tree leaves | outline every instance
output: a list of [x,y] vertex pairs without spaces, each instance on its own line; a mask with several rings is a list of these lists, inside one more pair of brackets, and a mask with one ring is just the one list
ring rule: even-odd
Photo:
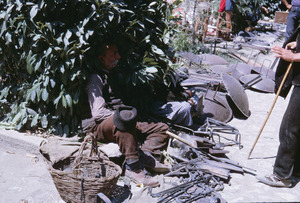
[[[80,125],[80,116],[77,111],[82,103],[81,98],[89,72],[98,68],[95,64],[95,53],[97,49],[96,44],[109,38],[117,40],[122,52],[122,58],[127,59],[120,63],[120,68],[125,66],[121,83],[127,82],[131,83],[121,88],[129,88],[125,91],[129,93],[132,86],[143,84],[156,85],[158,73],[163,73],[166,66],[165,50],[167,46],[160,38],[166,26],[162,23],[165,16],[165,3],[161,1],[124,1],[120,2],[112,1],[65,1],[41,1],[25,2],[17,1],[5,1],[0,3],[0,75],[5,77],[4,82],[0,82],[0,99],[5,99],[10,108],[6,108],[2,115],[7,115],[5,120],[13,122],[17,129],[29,127],[34,128],[40,126],[40,115],[49,115],[51,126],[57,130],[58,134],[67,136],[75,134]],[[143,103],[144,97],[138,102]]]
[[42,91],[42,99],[43,101],[47,101],[49,97],[49,94],[46,88],[43,88]]
[[38,11],[38,5],[34,5],[34,7],[33,5],[30,11],[30,19],[33,20],[33,19],[36,15]]

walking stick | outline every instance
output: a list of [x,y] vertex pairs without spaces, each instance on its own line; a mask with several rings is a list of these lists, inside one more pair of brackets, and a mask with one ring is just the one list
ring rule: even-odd
[[282,80],[282,82],[281,82],[275,98],[272,105],[266,118],[255,141],[254,144],[251,149],[249,154],[248,159],[250,159],[251,154],[261,134],[267,122],[274,107],[278,97],[280,93],[284,83],[285,83],[285,81],[291,69],[293,63],[292,61],[289,65],[287,70]]

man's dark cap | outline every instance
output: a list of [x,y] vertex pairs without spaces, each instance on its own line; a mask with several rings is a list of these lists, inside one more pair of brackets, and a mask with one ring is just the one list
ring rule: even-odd
[[119,106],[116,110],[113,119],[114,125],[117,126],[115,127],[121,131],[130,131],[136,127],[137,117],[137,109],[131,106]]

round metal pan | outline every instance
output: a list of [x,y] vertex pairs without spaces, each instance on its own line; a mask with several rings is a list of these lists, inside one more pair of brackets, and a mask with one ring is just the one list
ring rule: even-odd
[[[246,85],[248,86],[252,89],[262,92],[269,93],[274,93],[275,82],[271,79],[266,77],[266,76],[255,74],[247,74],[249,75],[245,75],[241,77],[240,76],[240,81],[243,85],[248,83],[250,84]],[[253,81],[253,84],[250,83],[248,82],[251,81],[257,77],[257,76],[261,76],[260,77],[258,82]]]
[[177,53],[180,54],[178,55],[190,61],[191,62],[198,64],[200,64],[202,59],[202,58],[195,54],[191,52],[181,52]]
[[226,98],[226,94],[216,91],[209,89],[205,89],[198,87],[195,89],[198,93],[199,91],[204,93],[203,104],[202,114],[200,115],[200,119],[201,121],[205,121],[207,117],[223,122],[228,122],[232,119],[233,115],[233,113],[231,107],[230,107]]
[[209,67],[213,73],[220,74],[224,72],[226,73],[230,73],[228,74],[232,73],[233,69],[230,67],[226,65],[211,65],[213,66]]
[[224,84],[229,96],[231,99],[233,103],[237,108],[244,116],[248,118],[250,115],[248,98],[244,90],[244,88],[240,82],[232,76],[226,73],[222,73],[222,75],[221,76]]
[[204,64],[215,65],[225,65],[229,64],[228,61],[227,61],[223,58],[217,55],[213,54],[199,54],[201,55],[197,55],[202,59],[202,63]]
[[235,68],[237,67],[236,64],[232,64],[228,67],[232,69],[233,70],[229,73],[227,73],[236,79],[239,80],[240,77],[244,75],[245,74]]
[[201,80],[197,78],[187,78],[187,79],[182,81],[181,84],[181,85],[185,87],[194,86],[206,86],[208,82],[204,80]]
[[251,73],[261,74],[262,75],[275,81],[275,72],[273,70],[262,67],[253,67],[251,71]]
[[253,67],[251,65],[244,63],[238,63],[236,64],[232,64],[232,68],[239,71],[240,72],[245,75],[246,74],[250,74]]

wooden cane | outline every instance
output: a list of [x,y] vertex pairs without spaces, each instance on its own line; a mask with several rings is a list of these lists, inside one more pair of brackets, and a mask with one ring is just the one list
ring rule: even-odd
[[274,107],[278,97],[281,91],[287,77],[291,69],[293,63],[292,61],[289,65],[287,70],[285,74],[279,87],[275,98],[272,105],[266,118],[261,129],[260,130],[260,131],[254,143],[254,144],[251,149],[249,154],[248,159],[250,159],[251,154],[261,134],[267,122]]

